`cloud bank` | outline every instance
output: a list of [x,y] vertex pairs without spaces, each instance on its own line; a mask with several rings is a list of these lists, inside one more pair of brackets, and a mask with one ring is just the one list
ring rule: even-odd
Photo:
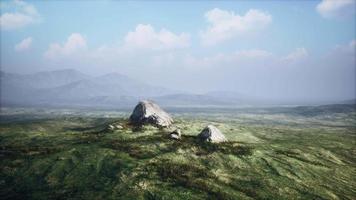
[[146,49],[155,50],[164,50],[169,49],[184,48],[190,46],[190,38],[189,34],[184,33],[176,34],[170,31],[163,28],[159,31],[157,31],[149,24],[146,25],[142,24],[138,24],[134,31],[128,32],[124,39],[125,47],[130,48]]
[[231,11],[222,10],[218,8],[215,8],[205,13],[205,17],[208,23],[209,23],[209,27],[205,31],[201,32],[201,41],[203,45],[213,45],[229,40],[238,36],[254,33],[267,27],[272,21],[272,16],[265,12],[255,9],[251,9],[244,14],[246,15],[238,15]]
[[353,16],[355,13],[356,0],[323,0],[317,5],[316,9],[320,15],[324,17],[325,18],[343,18]]
[[32,24],[36,23],[40,21],[40,14],[38,13],[36,8],[32,5],[23,1],[17,0],[16,0],[12,2],[6,7],[8,7],[12,10],[8,12],[4,12],[0,17],[0,28],[3,30],[14,30],[18,29],[23,28]]
[[86,40],[81,34],[77,33],[72,33],[68,38],[66,42],[62,44],[56,43],[52,43],[44,54],[46,58],[54,59],[59,57],[68,56],[72,56],[76,54],[80,53],[86,50],[87,50],[87,44]]

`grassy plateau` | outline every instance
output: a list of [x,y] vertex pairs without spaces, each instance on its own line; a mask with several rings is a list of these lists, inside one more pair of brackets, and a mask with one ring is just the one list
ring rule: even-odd
[[[173,140],[168,137],[171,129],[160,129],[150,126],[145,126],[139,129],[131,127],[127,122],[130,111],[113,111],[62,109],[1,108],[0,123],[0,199],[169,199],[351,199],[356,199],[356,105],[331,105],[329,106],[262,108],[165,108],[175,119],[174,126],[180,128],[183,136],[181,140]],[[213,124],[225,134],[229,142],[218,144],[205,144],[198,141],[195,136],[208,124]],[[113,123],[119,124],[124,128],[112,131],[106,127]]]

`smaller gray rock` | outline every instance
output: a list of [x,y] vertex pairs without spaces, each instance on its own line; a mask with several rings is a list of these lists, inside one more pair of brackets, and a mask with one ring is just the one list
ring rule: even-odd
[[116,127],[114,128],[121,130],[119,129],[123,129],[123,126],[119,124],[118,124],[114,126]]
[[109,130],[115,130],[115,126],[110,124],[108,127]]
[[174,130],[174,131],[170,133],[170,138],[178,140],[181,139],[181,130],[179,129],[178,129]]
[[112,123],[114,124],[109,124],[108,127],[108,129],[112,131],[116,130],[120,130],[124,128],[123,126],[117,123]]
[[208,125],[208,126],[204,128],[198,136],[202,141],[214,143],[226,142],[227,140],[225,136],[221,133],[219,129],[212,125]]

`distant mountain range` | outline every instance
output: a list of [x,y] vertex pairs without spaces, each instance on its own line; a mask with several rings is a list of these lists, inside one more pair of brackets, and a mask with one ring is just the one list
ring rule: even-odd
[[157,87],[146,84],[117,73],[112,73],[101,76],[93,77],[84,74],[75,70],[70,69],[66,70],[62,70],[46,72],[41,72],[28,75],[24,75],[1,72],[0,76],[1,90],[1,99],[2,105],[74,105],[95,106],[106,105],[111,106],[136,103],[139,99],[176,93],[176,91],[161,87]]
[[[161,87],[154,86],[147,84],[117,73],[112,73],[100,76],[93,77],[71,69],[62,70],[34,73],[36,74],[22,75],[19,74],[0,72],[0,86],[1,84],[0,96],[1,106],[70,106],[75,107],[79,106],[110,107],[133,107],[140,99],[151,99],[164,106],[243,106],[266,105],[273,105],[275,102],[252,98],[230,91],[215,91],[203,94],[193,94]],[[344,103],[356,102],[354,100],[350,100]]]

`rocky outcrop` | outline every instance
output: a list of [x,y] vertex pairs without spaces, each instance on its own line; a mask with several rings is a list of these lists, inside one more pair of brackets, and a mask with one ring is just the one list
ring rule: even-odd
[[226,142],[227,140],[225,136],[221,133],[219,129],[212,125],[208,125],[208,126],[204,128],[198,136],[198,138],[202,140],[203,141],[215,143]]
[[176,139],[177,140],[181,139],[181,130],[179,129],[178,129],[174,130],[174,131],[170,133],[170,138],[172,139]]
[[137,106],[134,108],[133,112],[130,117],[130,123],[134,125],[138,125],[140,126],[145,124],[149,124],[153,125],[157,127],[169,127],[173,122],[173,120],[168,113],[167,113],[156,104],[151,101],[145,100],[140,102],[139,102]]

